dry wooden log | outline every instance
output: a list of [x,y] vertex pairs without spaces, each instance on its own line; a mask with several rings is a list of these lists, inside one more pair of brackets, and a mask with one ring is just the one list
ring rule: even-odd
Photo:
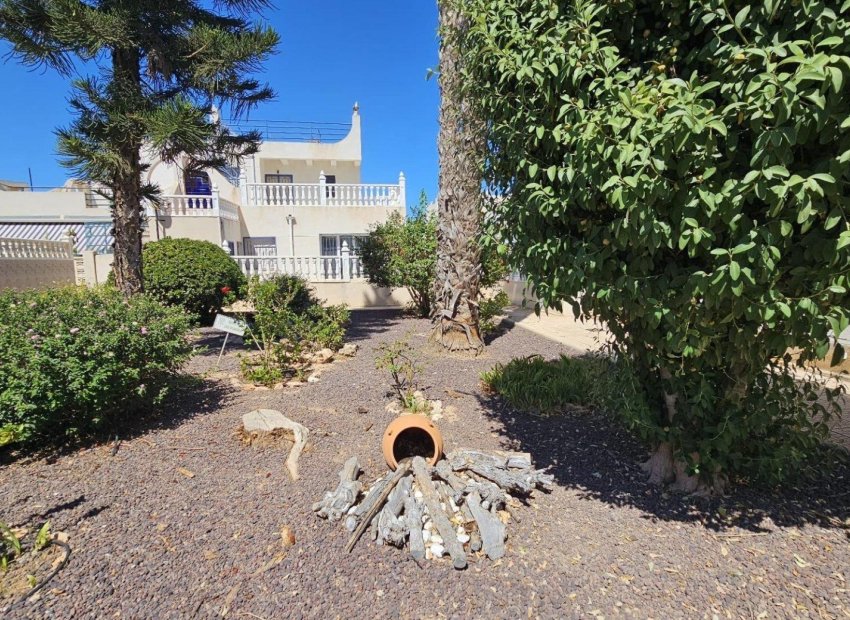
[[298,460],[307,442],[309,432],[306,427],[275,410],[265,409],[258,409],[242,416],[243,432],[249,437],[272,433],[283,430],[286,435],[291,434],[294,444],[285,462],[287,468],[293,480],[298,480]]
[[364,515],[371,509],[373,505],[385,490],[390,481],[391,476],[387,475],[374,483],[363,500],[358,504],[353,512],[346,517],[345,524],[346,529],[353,532]]
[[525,494],[529,493],[537,487],[547,487],[551,485],[554,479],[552,475],[543,473],[543,470],[523,469],[510,469],[494,464],[494,458],[491,454],[468,451],[455,451],[449,459],[450,465],[454,471],[469,471],[496,484],[504,490]]
[[386,487],[376,499],[374,503],[364,515],[350,539],[346,547],[346,553],[350,552],[363,532],[383,505],[389,495],[398,483],[410,470],[410,462],[406,460],[399,464],[396,470],[390,479]]
[[431,518],[440,536],[443,540],[443,544],[453,560],[453,564],[456,569],[464,569],[467,565],[467,559],[463,547],[458,541],[454,527],[441,507],[438,493],[431,479],[431,473],[422,457],[418,456],[413,458],[413,469],[417,484],[423,495],[423,500],[429,511]]
[[476,521],[481,538],[484,552],[492,560],[496,560],[504,556],[505,552],[505,542],[506,528],[499,518],[486,510],[481,505],[481,499],[477,492],[474,492],[467,497],[466,503]]
[[454,473],[448,462],[443,459],[438,462],[435,467],[435,474],[440,478],[450,485],[453,491],[452,496],[456,503],[461,503],[463,495],[466,489],[467,483]]
[[405,500],[410,494],[412,479],[409,475],[401,479],[389,495],[386,503],[379,513],[375,521],[377,525],[377,538],[378,542],[384,541],[398,547],[403,546],[407,536],[407,529],[406,520],[400,516],[404,507]]
[[503,469],[530,469],[533,467],[530,453],[520,452],[486,451],[467,449],[456,449],[447,455],[448,460],[460,459],[488,464]]
[[356,480],[361,470],[356,456],[347,460],[339,474],[340,481],[336,489],[332,492],[326,492],[322,500],[313,504],[312,509],[321,517],[333,521],[340,519],[350,508],[355,502],[362,489],[362,484]]
[[425,559],[425,552],[424,541],[422,531],[422,512],[420,506],[412,496],[407,496],[404,502],[404,516],[408,532],[409,550],[414,560],[421,561]]
[[[482,547],[482,542],[480,534],[477,527],[469,532],[470,538],[470,549],[474,552],[480,551]],[[467,503],[466,502],[460,506],[461,513],[467,523],[476,523],[473,515]]]

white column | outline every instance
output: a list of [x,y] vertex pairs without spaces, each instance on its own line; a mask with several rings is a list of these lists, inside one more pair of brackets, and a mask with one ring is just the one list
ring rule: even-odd
[[406,212],[406,179],[404,174],[402,170],[399,175],[399,201],[403,214],[407,213]]
[[239,179],[240,195],[242,204],[241,206],[245,207],[249,205],[248,182],[246,173],[244,167],[240,167]]
[[326,175],[322,169],[319,176],[319,204],[324,206],[327,202],[326,183]]
[[228,255],[232,255],[231,249],[229,243],[225,240],[224,239],[221,243],[221,247]]
[[341,244],[341,280],[350,280],[351,276],[350,271],[350,249],[346,239],[342,239]]

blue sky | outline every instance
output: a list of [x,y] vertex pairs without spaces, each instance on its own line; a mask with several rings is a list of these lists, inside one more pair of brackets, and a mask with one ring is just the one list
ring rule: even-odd
[[[266,10],[265,17],[282,36],[278,52],[266,65],[264,76],[277,93],[277,99],[250,114],[252,119],[349,122],[353,103],[359,101],[363,130],[363,182],[394,183],[401,170],[407,175],[408,204],[415,204],[421,187],[434,199],[437,182],[436,136],[439,95],[436,80],[426,80],[427,68],[437,66],[436,0],[401,2],[383,0],[306,2],[276,0],[276,8]],[[34,186],[61,185],[69,173],[57,163],[54,129],[68,123],[67,99],[70,90],[68,82],[51,71],[32,71],[11,60],[2,60],[10,46],[0,40],[0,82],[7,89],[0,101],[0,115],[4,120],[0,142],[0,178],[27,181],[27,167],[32,169]]]

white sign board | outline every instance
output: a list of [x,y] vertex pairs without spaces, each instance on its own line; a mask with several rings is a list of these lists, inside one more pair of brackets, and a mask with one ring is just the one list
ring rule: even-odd
[[220,314],[217,314],[214,321],[213,327],[221,331],[240,336],[244,336],[248,326],[245,321],[224,315]]

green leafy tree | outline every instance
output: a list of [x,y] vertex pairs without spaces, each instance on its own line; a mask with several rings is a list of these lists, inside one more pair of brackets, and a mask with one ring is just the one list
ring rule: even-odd
[[493,219],[516,266],[524,271],[544,305],[568,301],[580,318],[601,318],[611,330],[619,357],[634,369],[651,409],[627,416],[629,422],[656,450],[647,465],[651,479],[689,489],[715,487],[734,474],[774,481],[795,470],[818,445],[835,404],[828,398],[816,403],[820,387],[812,379],[797,380],[793,366],[827,354],[831,337],[848,327],[850,256],[850,95],[850,1],[625,0],[620,2],[528,0],[459,0],[470,24],[462,52],[475,98],[488,127],[487,179],[502,198]]
[[68,76],[75,72],[78,61],[93,61],[99,69],[98,74],[74,80],[70,106],[77,117],[69,127],[58,130],[59,151],[64,163],[80,177],[105,186],[113,203],[114,265],[117,286],[127,296],[143,289],[141,258],[142,199],[157,201],[158,188],[143,181],[142,147],[170,163],[185,158],[188,168],[222,167],[256,151],[259,133],[232,134],[211,117],[215,105],[228,107],[235,118],[274,95],[269,87],[250,77],[275,48],[279,36],[269,27],[248,22],[246,16],[265,5],[264,0],[227,0],[214,4],[218,12],[198,0],[181,0],[173,4],[150,0],[0,0],[0,36],[12,42],[11,55],[30,67],[46,66]]
[[379,286],[406,289],[410,295],[420,316],[429,317],[431,312],[437,250],[436,217],[429,212],[426,193],[421,191],[419,205],[408,219],[397,213],[392,214],[386,222],[375,225],[361,244],[359,254],[369,282]]

